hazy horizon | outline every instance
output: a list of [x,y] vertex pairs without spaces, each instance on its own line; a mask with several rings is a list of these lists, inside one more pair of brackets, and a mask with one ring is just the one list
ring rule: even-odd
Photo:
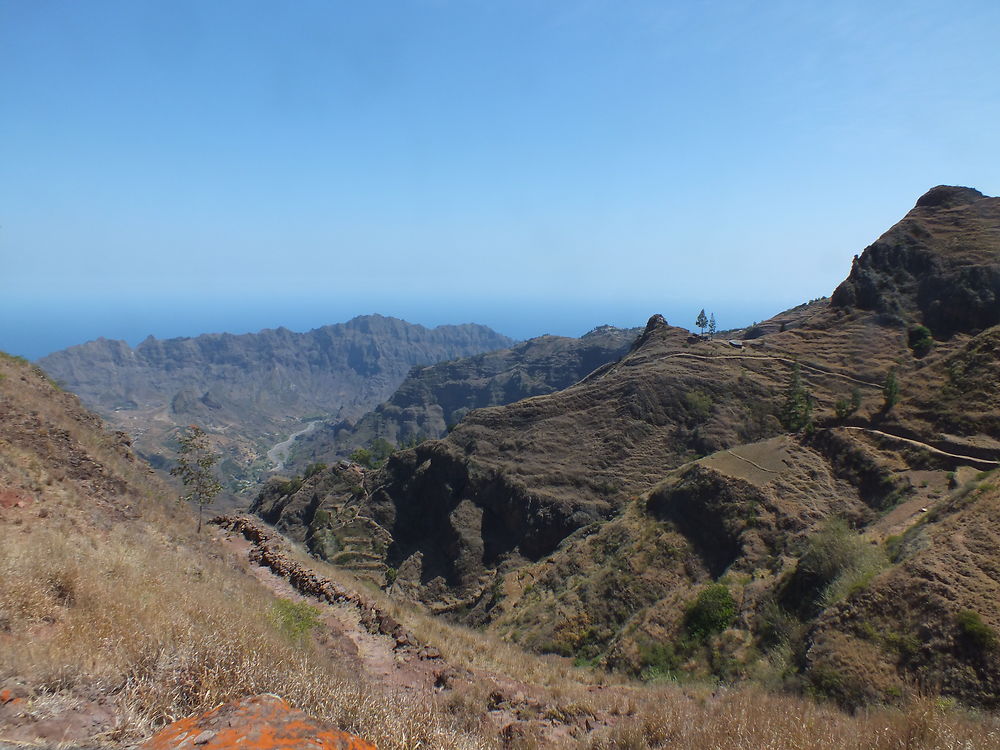
[[0,351],[34,360],[56,351],[100,338],[123,340],[134,346],[151,334],[158,339],[194,336],[213,333],[245,334],[283,327],[298,332],[347,321],[360,315],[379,314],[432,328],[441,325],[482,324],[519,341],[546,334],[577,337],[600,325],[641,328],[652,314],[661,314],[673,325],[691,329],[701,307],[715,313],[721,329],[744,327],[807,300],[803,299],[772,309],[747,304],[739,306],[673,302],[655,306],[615,304],[537,309],[521,316],[499,303],[491,305],[460,304],[448,309],[416,304],[352,309],[339,304],[280,301],[267,306],[204,305],[189,301],[172,304],[136,300],[116,308],[102,308],[88,312],[85,301],[67,302],[65,308],[11,304],[11,299],[0,303],[0,314],[8,324],[1,333]]

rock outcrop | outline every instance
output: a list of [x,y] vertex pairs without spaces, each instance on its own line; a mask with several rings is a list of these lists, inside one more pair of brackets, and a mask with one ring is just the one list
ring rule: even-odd
[[284,699],[274,695],[259,695],[224,704],[208,712],[178,720],[161,730],[141,746],[143,750],[260,750],[376,750],[375,745],[355,736],[324,725],[302,712],[294,710]]

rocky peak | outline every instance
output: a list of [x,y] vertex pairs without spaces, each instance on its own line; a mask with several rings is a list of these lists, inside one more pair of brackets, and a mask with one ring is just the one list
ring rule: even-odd
[[882,314],[885,321],[901,325],[921,323],[929,327],[937,338],[946,338],[957,332],[975,332],[1000,323],[1000,198],[987,197],[972,188],[939,186],[930,190],[917,201],[916,207],[854,260],[850,275],[835,291],[831,300],[832,307],[872,311]]
[[668,327],[668,323],[662,314],[657,313],[650,317],[645,328],[644,333],[650,333],[656,329],[663,327],[663,328]]
[[929,207],[951,208],[976,202],[986,197],[982,193],[975,189],[967,187],[940,185],[931,189],[918,199],[916,203],[916,208]]

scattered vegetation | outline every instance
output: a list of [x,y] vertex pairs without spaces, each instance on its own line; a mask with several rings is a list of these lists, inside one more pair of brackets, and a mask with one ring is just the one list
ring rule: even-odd
[[[594,670],[573,670],[566,659],[533,656],[494,636],[455,625],[408,608],[376,591],[367,592],[422,640],[437,646],[456,669],[491,672],[467,689],[446,689],[428,694],[388,689],[317,645],[318,615],[310,605],[278,600],[240,570],[204,535],[194,534],[189,510],[169,501],[167,491],[147,476],[140,463],[101,453],[105,473],[147,483],[139,492],[95,493],[92,476],[76,484],[64,478],[52,480],[59,488],[49,492],[50,467],[32,459],[21,443],[0,443],[0,476],[14,486],[30,486],[45,500],[27,524],[12,525],[15,514],[0,514],[4,542],[0,550],[0,679],[29,686],[28,710],[39,712],[61,700],[66,706],[99,696],[120,711],[117,726],[93,741],[103,746],[132,745],[163,722],[251,693],[276,692],[309,713],[373,740],[381,750],[428,747],[446,750],[482,750],[586,747],[592,750],[712,749],[729,750],[826,747],[835,750],[1000,748],[1000,723],[990,714],[973,715],[945,702],[920,699],[899,709],[872,708],[853,717],[829,705],[752,686],[724,687],[694,683],[637,685]],[[592,733],[549,742],[530,736],[500,736],[488,719],[495,674],[527,684],[541,707],[515,706],[515,711],[537,710],[540,720],[570,732],[593,723]],[[700,648],[717,676],[730,668],[725,645],[735,604],[725,585],[713,584],[700,591],[685,620],[688,643],[703,638]],[[828,553],[843,562],[851,543],[837,536],[860,538],[845,525],[831,540],[809,540],[812,559]],[[685,652],[670,644],[649,650],[652,660],[667,665]],[[959,632],[993,632],[977,614]],[[343,571],[317,565],[322,573],[357,586]],[[87,442],[78,422],[67,420],[65,431]],[[823,571],[823,578],[836,580],[851,564]],[[95,453],[107,445],[102,436],[86,444]],[[987,644],[996,637],[961,635]],[[830,670],[831,684],[844,677]]]
[[819,611],[847,598],[863,588],[876,575],[889,564],[884,549],[871,544],[851,529],[844,519],[835,518],[828,521],[808,539],[783,596],[785,605],[798,610],[801,616],[812,616]]
[[714,402],[712,396],[700,390],[693,390],[685,393],[684,397],[686,407],[694,422],[698,423],[706,421],[711,415]]
[[997,635],[993,628],[984,622],[977,612],[970,610],[963,610],[957,614],[955,620],[962,639],[980,653],[996,649],[998,641]]
[[307,480],[324,471],[328,468],[327,464],[319,462],[308,465],[304,471],[303,476],[303,480]]
[[303,477],[294,477],[278,484],[278,487],[281,495],[291,495],[296,493],[302,487],[303,481]]
[[377,468],[382,466],[390,455],[394,452],[395,446],[391,443],[383,438],[374,438],[369,442],[368,447],[357,449],[349,456],[350,460],[367,468]]
[[841,398],[836,401],[834,407],[837,418],[843,420],[853,416],[859,409],[862,404],[862,396],[859,388],[855,386],[851,392],[850,399]]
[[277,628],[293,642],[302,642],[319,624],[319,609],[305,602],[298,602],[286,599],[276,599],[272,605],[271,617]]

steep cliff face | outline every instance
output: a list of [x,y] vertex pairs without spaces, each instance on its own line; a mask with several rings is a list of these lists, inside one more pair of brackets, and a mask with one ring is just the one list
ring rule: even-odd
[[639,333],[639,329],[621,329],[602,325],[579,339],[553,336],[542,336],[508,348],[423,367],[414,367],[391,398],[355,422],[341,421],[326,423],[297,441],[289,464],[290,470],[301,469],[310,463],[344,457],[378,437],[397,445],[442,437],[473,409],[509,404],[528,397],[549,394],[572,385],[596,369],[623,356]]
[[46,356],[39,363],[49,374],[118,427],[135,435],[137,449],[162,463],[176,426],[196,422],[215,435],[228,457],[227,474],[247,478],[268,468],[266,449],[300,427],[302,419],[330,415],[358,416],[391,394],[412,367],[509,346],[512,340],[479,325],[443,326],[431,330],[391,318],[368,316],[299,334],[282,328],[244,335],[208,334],[192,338],[160,340],[150,337],[133,349],[124,342],[101,339]]

